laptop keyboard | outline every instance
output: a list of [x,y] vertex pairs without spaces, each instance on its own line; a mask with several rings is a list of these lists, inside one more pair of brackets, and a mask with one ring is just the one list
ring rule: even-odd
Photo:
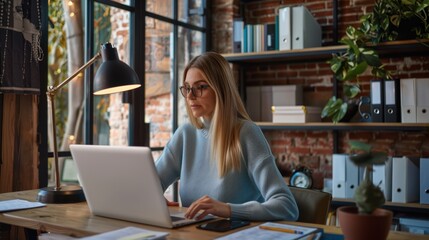
[[186,218],[174,216],[170,216],[172,221],[173,222],[183,220]]

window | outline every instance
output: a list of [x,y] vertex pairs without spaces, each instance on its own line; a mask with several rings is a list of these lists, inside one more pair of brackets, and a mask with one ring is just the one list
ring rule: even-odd
[[[184,99],[180,96],[178,88],[183,79],[183,70],[186,64],[190,59],[206,50],[206,17],[204,14],[206,7],[206,1],[191,1],[152,0],[146,2],[145,31],[145,87],[146,97],[145,101],[146,117],[145,121],[149,123],[150,129],[149,145],[153,150],[154,159],[158,158],[162,149],[166,144],[175,130],[187,118]],[[170,189],[166,193],[167,199],[177,201],[177,191]]]
[[[59,169],[62,169],[62,161],[70,155],[67,144],[76,143],[107,145],[141,145],[145,142],[156,151],[162,150],[174,131],[187,118],[183,100],[178,93],[178,86],[181,81],[184,66],[191,58],[205,51],[206,47],[206,0],[104,0],[82,1],[82,7],[73,6],[73,0],[69,0],[65,19],[78,15],[84,18],[74,23],[80,25],[84,35],[80,45],[73,47],[73,54],[80,56],[80,62],[64,55],[60,63],[53,53],[50,57],[51,64],[61,64],[55,67],[61,74],[54,83],[51,79],[48,85],[56,85],[70,75],[64,68],[71,60],[77,68],[81,66],[98,52],[101,43],[110,42],[118,49],[120,59],[135,69],[144,85],[141,92],[121,93],[98,97],[92,94],[92,79],[99,63],[93,65],[91,74],[80,75],[83,81],[73,80],[58,95],[56,106],[58,116],[56,118],[57,136],[61,159]],[[62,11],[61,0],[52,0],[49,5],[49,14],[53,24],[65,24],[56,11]],[[68,90],[82,95],[81,104],[71,112],[67,105],[75,96],[68,96]],[[66,41],[64,32],[49,32],[49,48],[53,48],[53,39],[57,38],[57,42]],[[71,131],[66,129],[71,113],[76,119]],[[150,127],[149,134],[144,135],[142,130],[148,123]],[[59,51],[65,53],[69,45]],[[50,149],[46,143],[40,147]],[[52,156],[52,150],[48,150],[48,156]],[[83,90],[77,92],[76,85]],[[54,181],[53,176],[47,179]],[[159,156],[154,152],[155,159]],[[41,177],[41,187],[44,182]],[[83,9],[87,10],[80,14]]]
[[206,24],[204,12],[205,12],[205,1],[179,1],[175,5],[175,1],[167,0],[154,0],[150,1],[146,1],[146,7],[147,15],[145,21],[145,62],[146,120],[150,125],[150,145],[152,148],[159,149],[165,145],[178,125],[182,124],[184,119],[186,119],[186,111],[184,107],[184,100],[178,93],[178,86],[182,80],[183,69],[186,63],[193,57],[205,51]]

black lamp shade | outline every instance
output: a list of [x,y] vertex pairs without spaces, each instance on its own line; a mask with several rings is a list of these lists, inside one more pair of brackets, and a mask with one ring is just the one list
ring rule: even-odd
[[101,56],[103,61],[96,73],[94,81],[94,95],[101,95],[115,93],[130,90],[137,88],[141,86],[139,79],[135,71],[125,63],[119,60],[118,54],[116,48],[113,48],[110,43],[102,44],[101,51]]

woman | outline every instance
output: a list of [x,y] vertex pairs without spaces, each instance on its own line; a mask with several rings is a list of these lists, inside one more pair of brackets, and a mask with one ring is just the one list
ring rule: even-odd
[[185,124],[176,131],[156,163],[156,167],[164,190],[175,181],[180,179],[180,197],[183,206],[188,207],[185,217],[190,218],[201,218],[209,214],[221,217],[260,221],[287,220],[296,220],[298,216],[298,210],[294,199],[277,168],[269,146],[260,128],[251,121],[245,109],[238,92],[229,63],[219,54],[213,52],[209,52],[196,57],[189,62],[184,71],[183,84],[180,88],[181,93],[186,99],[186,107],[191,123]]

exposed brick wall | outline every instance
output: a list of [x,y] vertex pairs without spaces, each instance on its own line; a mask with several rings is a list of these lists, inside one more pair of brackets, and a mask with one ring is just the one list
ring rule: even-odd
[[128,145],[128,134],[129,108],[129,104],[122,104],[122,93],[116,93],[109,96],[110,101],[108,111],[109,116],[108,119],[110,129],[109,144],[117,146],[124,146]]
[[145,107],[146,111],[147,122],[150,122],[150,147],[162,147],[166,145],[167,141],[171,138],[172,134],[172,125],[171,118],[172,120],[171,109],[171,95],[169,93],[161,95],[152,97],[146,99]]
[[[124,146],[128,145],[128,122],[129,104],[122,103],[122,93],[117,93],[109,95],[109,106],[107,114],[110,115],[108,120],[110,129],[109,144],[112,145],[119,145]],[[129,21],[130,21],[128,12],[115,8],[110,8],[110,14],[112,26],[112,32],[110,41],[117,50],[120,58],[123,62],[129,63],[129,52],[128,48],[129,36]]]
[[211,28],[213,29],[212,36],[213,50],[221,53],[230,52],[232,46],[224,43],[231,43],[232,29],[232,21],[233,17],[238,15],[239,8],[238,7],[238,0],[213,0],[211,5],[212,13],[212,24]]
[[[284,5],[303,4],[311,11],[322,28],[323,45],[333,45],[333,32],[332,1],[313,0],[299,1],[281,1],[277,0],[255,1],[240,5],[239,1],[214,0],[212,5],[213,17],[213,49],[222,53],[232,53],[231,39],[232,27],[232,18],[241,17],[249,24],[264,23],[273,23],[279,8]],[[333,147],[333,136],[331,131],[319,131],[264,131],[281,170],[288,175],[294,167],[299,164],[310,166],[313,170],[313,175],[316,179],[316,185],[321,186],[322,177],[331,177],[332,173],[331,166]],[[245,77],[247,84],[254,85],[305,84],[305,94],[312,97],[317,96],[326,97],[323,101],[318,102],[323,106],[332,93],[332,73],[327,62],[307,62],[309,63],[279,64],[261,64],[246,69]],[[339,133],[340,139],[339,152],[348,152],[347,142],[351,139],[363,140],[374,144],[375,148],[386,151],[393,156],[409,155],[416,156],[429,156],[429,132],[391,132],[387,131],[377,132],[369,131],[349,132],[345,131]],[[429,57],[400,57],[383,59],[383,63],[387,65],[389,69],[395,72],[395,76],[400,78],[411,77],[429,77]],[[339,15],[338,26],[339,32],[337,37],[343,36],[347,25],[358,26],[360,17],[373,9],[374,0],[338,0]],[[369,83],[372,76],[368,73],[359,78],[363,88],[363,94],[369,95]],[[231,7],[224,6],[227,2],[235,5]],[[308,97],[304,102],[314,101]],[[234,66],[235,70],[240,66]]]
[[[243,4],[238,0],[212,0],[212,49],[221,53],[232,53],[232,21],[234,17],[242,17],[249,23],[273,23],[280,6],[294,4],[303,4],[307,6],[320,24],[322,28],[323,45],[331,45],[333,40],[333,32],[332,1],[313,0],[299,1],[272,0],[258,1]],[[331,177],[332,171],[333,135],[331,131],[321,131],[265,131],[264,133],[271,146],[273,152],[277,159],[279,167],[285,175],[289,174],[293,168],[300,164],[310,166],[313,171],[313,176],[316,180],[316,187],[322,187],[321,182],[324,177]],[[317,103],[324,106],[326,99],[332,95],[332,74],[327,63],[323,62],[308,62],[289,64],[261,64],[246,70],[246,78],[249,85],[305,84],[306,102]],[[348,152],[347,141],[351,139],[357,139],[370,142],[379,150],[388,151],[391,156],[396,155],[429,156],[429,132],[375,132],[369,131],[349,132],[340,132],[340,139],[339,152]],[[171,95],[167,93],[156,97],[147,97],[146,102],[146,120],[151,123],[151,147],[164,146],[171,136]],[[402,58],[391,58],[383,60],[390,70],[397,72],[396,76],[400,78],[411,77],[427,77],[429,73],[429,57],[404,57]],[[373,0],[340,0],[338,4],[339,10],[339,38],[344,34],[347,25],[359,25],[359,17],[372,10]],[[126,106],[119,105],[111,107],[111,139],[112,143],[122,144],[126,143],[126,132],[123,131],[127,126]],[[364,94],[368,94],[371,75],[367,74],[359,78],[362,85]],[[111,102],[115,102],[113,98],[121,100],[116,96],[111,96]],[[238,69],[238,65],[233,68]]]

